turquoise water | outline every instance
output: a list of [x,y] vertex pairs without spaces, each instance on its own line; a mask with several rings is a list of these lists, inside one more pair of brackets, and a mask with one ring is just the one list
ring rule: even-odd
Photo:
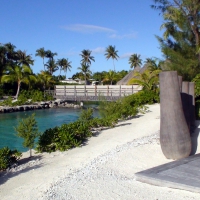
[[[22,144],[23,139],[20,138],[16,136],[16,131],[15,133],[14,127],[16,127],[21,119],[25,118],[35,112],[35,116],[37,123],[39,131],[42,132],[49,128],[54,128],[52,127],[63,125],[61,124],[73,122],[77,120],[81,111],[81,110],[77,109],[57,108],[52,108],[50,109],[46,109],[30,111],[23,112],[3,113],[0,114],[0,148],[7,146],[12,149],[16,149],[21,151],[23,152],[28,150],[29,149],[23,147]],[[94,112],[94,116],[98,116],[97,112]]]

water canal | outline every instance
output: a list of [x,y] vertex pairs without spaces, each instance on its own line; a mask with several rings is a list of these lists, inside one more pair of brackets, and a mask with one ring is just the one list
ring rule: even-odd
[[[22,139],[16,136],[16,131],[15,133],[14,127],[16,127],[21,119],[25,118],[35,112],[35,116],[40,133],[41,132],[45,131],[46,129],[56,127],[54,126],[59,126],[65,123],[69,124],[67,123],[73,122],[77,120],[79,116],[81,111],[80,109],[58,108],[53,108],[49,109],[46,109],[30,111],[21,112],[5,113],[1,113],[0,116],[0,148],[7,146],[12,149],[17,149],[23,152],[29,150],[22,146]],[[98,116],[98,112],[94,110],[94,116]]]

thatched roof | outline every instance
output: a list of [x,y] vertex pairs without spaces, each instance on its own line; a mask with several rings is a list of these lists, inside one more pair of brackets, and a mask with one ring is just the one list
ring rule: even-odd
[[147,69],[147,65],[144,65],[142,68],[138,67],[137,67],[133,70],[128,73],[124,78],[119,81],[118,81],[116,85],[128,85],[129,80],[133,78],[133,76],[134,72],[138,71],[138,72],[142,73]]

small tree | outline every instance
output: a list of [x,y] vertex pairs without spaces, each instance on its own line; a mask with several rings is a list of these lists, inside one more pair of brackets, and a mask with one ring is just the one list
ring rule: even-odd
[[20,121],[18,126],[14,128],[17,133],[17,136],[22,138],[24,139],[23,144],[23,146],[29,148],[30,152],[30,158],[32,155],[32,148],[34,147],[35,141],[35,139],[41,134],[38,131],[37,123],[35,119],[35,114],[33,113],[32,115],[25,119],[22,119],[22,121]]

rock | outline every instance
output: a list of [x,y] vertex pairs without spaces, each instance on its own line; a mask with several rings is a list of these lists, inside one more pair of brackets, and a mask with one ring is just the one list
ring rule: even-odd
[[76,108],[80,108],[80,106],[78,105],[74,105],[75,110]]

